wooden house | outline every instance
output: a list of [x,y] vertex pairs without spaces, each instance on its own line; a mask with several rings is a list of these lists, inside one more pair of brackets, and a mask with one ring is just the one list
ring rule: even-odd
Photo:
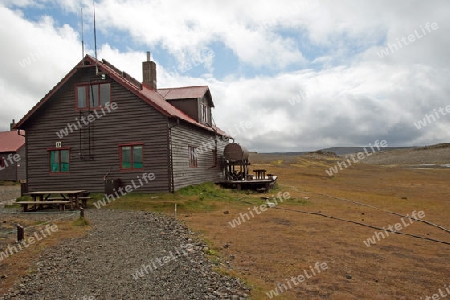
[[8,131],[6,132],[0,132],[0,181],[15,181],[15,182],[26,179],[26,168],[25,145],[25,138],[19,134],[15,131]]
[[211,109],[215,106],[208,86],[157,89],[156,66],[147,52],[147,60],[142,63],[143,83],[138,81],[105,60],[101,61],[87,55],[40,101],[14,126],[21,132],[25,130],[28,190],[83,189],[92,192],[104,192],[106,180],[115,180],[116,185],[131,186],[140,192],[172,192],[188,185],[220,180],[224,175],[219,163],[224,149],[230,137],[212,123]]

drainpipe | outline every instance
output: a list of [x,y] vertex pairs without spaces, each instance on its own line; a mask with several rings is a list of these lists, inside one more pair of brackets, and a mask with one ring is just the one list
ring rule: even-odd
[[[26,175],[25,180],[26,180],[25,184],[26,188],[26,192],[28,192],[28,183],[29,185],[28,176],[28,165],[29,167],[28,160],[28,146],[27,137],[25,134],[21,134],[21,130],[19,129],[17,129],[17,133],[19,136],[23,136],[25,139],[25,171]],[[22,182],[21,184],[21,196],[23,196],[22,190],[23,192],[22,186]],[[24,163],[22,159],[21,165],[22,164]],[[17,170],[16,172],[16,179],[17,177]]]
[[174,185],[173,163],[173,159],[172,138],[172,128],[177,126],[180,124],[180,120],[181,119],[177,118],[177,123],[171,126],[170,123],[170,118],[167,118],[167,123],[168,133],[167,137],[168,147],[168,158],[169,166],[168,164],[169,178],[169,188],[171,193],[174,193],[175,190]]

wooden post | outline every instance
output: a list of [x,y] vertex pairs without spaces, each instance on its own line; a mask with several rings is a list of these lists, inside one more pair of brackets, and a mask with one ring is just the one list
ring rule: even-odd
[[175,203],[174,217],[176,218],[177,216],[177,203]]
[[82,207],[80,207],[80,218],[84,218],[84,208]]
[[24,240],[24,227],[20,226],[22,225],[17,224],[17,242],[20,242]]

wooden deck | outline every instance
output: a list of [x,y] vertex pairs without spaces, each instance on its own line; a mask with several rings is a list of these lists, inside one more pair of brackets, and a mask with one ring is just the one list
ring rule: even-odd
[[273,177],[265,176],[265,179],[240,180],[225,180],[217,181],[216,184],[218,184],[222,187],[227,188],[236,188],[237,190],[248,189],[269,192],[276,182],[277,178],[277,176],[271,176]]

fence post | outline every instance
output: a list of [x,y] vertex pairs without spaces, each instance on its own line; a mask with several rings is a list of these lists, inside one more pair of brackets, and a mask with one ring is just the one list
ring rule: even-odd
[[24,240],[24,227],[23,227],[19,224],[17,224],[17,242],[20,242]]

